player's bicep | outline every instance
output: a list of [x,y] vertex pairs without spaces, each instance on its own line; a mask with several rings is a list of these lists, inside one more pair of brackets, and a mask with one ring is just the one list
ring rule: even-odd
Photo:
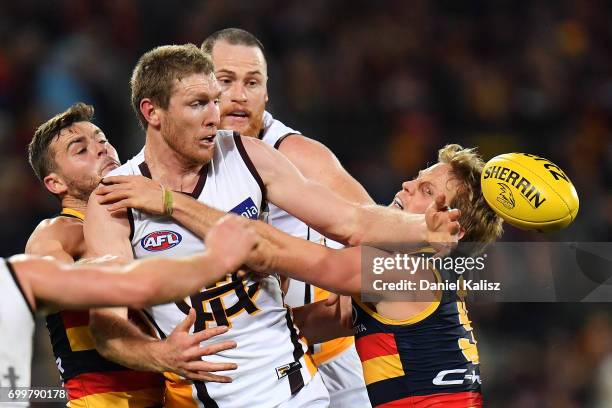
[[246,150],[262,178],[266,186],[269,201],[326,235],[336,240],[346,243],[350,235],[352,220],[355,215],[355,207],[319,183],[306,179],[292,163],[282,154],[259,140],[247,138],[243,142]]
[[83,229],[87,249],[86,256],[91,257],[109,255],[113,255],[125,259],[133,259],[133,254],[130,239],[131,228],[127,213],[125,210],[116,211],[112,213],[108,211],[106,207],[98,203],[96,194],[94,192],[90,197],[87,209],[86,217]]
[[306,178],[321,184],[333,191],[345,199],[349,201],[361,204],[374,204],[374,202],[362,185],[347,172],[333,152],[320,142],[313,140],[298,134],[286,137],[277,149],[288,158]]

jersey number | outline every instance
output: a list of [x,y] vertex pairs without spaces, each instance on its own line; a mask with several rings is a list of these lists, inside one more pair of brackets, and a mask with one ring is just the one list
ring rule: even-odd
[[[255,301],[260,289],[260,282],[257,282],[247,287],[244,280],[232,278],[230,282],[206,290],[190,297],[192,307],[196,309],[196,321],[194,325],[194,332],[196,332],[207,329],[212,322],[219,326],[225,326],[232,327],[232,319],[245,311],[252,316],[261,310],[256,306]],[[180,310],[187,315],[189,313],[190,307],[186,302],[182,301],[176,303]],[[227,299],[230,299],[230,295],[234,302],[231,306],[226,304]]]

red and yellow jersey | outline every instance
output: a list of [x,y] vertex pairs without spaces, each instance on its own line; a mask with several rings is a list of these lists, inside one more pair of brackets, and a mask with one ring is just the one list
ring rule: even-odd
[[[401,407],[438,406],[461,408],[480,407],[482,403],[478,352],[472,328],[463,299],[455,292],[443,291],[439,301],[434,301],[424,311],[409,319],[403,320],[389,319],[377,313],[373,307],[353,299],[353,317],[356,347],[361,360],[368,393],[373,407]],[[446,270],[439,273],[436,279],[456,282],[458,278],[454,271]]]
[[[95,349],[95,343],[89,327],[89,310],[77,310],[75,311],[62,311],[48,315],[46,321],[57,366],[68,396],[70,407],[128,407],[132,408],[162,406],[164,391],[164,377],[157,373],[135,371],[114,363],[103,358]],[[75,210],[66,208],[58,215],[84,220],[84,215]],[[131,314],[131,319],[139,319],[138,314]]]

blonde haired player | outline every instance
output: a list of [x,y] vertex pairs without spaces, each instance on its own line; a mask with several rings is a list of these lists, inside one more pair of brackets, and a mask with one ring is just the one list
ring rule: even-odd
[[[464,299],[460,291],[423,292],[413,297],[414,292],[406,291],[404,298],[387,297],[381,292],[375,292],[375,300],[368,302],[362,301],[362,295],[368,288],[362,288],[362,259],[369,259],[362,247],[335,251],[298,240],[286,238],[275,242],[281,243],[269,265],[278,272],[353,298],[353,329],[372,407],[430,407],[473,408],[482,406],[480,367],[477,345]],[[438,163],[420,171],[415,179],[403,183],[390,206],[399,210],[415,213],[425,212],[436,200],[460,210],[461,240],[469,243],[470,255],[478,255],[490,243],[494,242],[502,233],[502,219],[489,207],[482,194],[480,180],[484,163],[475,151],[455,144],[439,149]],[[320,341],[351,332],[339,324],[333,310],[320,302],[306,306],[305,319],[301,328],[309,339]],[[462,274],[449,268],[436,270],[425,268],[412,273],[399,270],[400,276],[390,272],[376,277],[382,280],[411,279],[417,286],[420,281],[457,283]],[[430,247],[410,252],[412,256],[428,258],[435,254]],[[371,248],[368,256],[393,257],[390,253]]]

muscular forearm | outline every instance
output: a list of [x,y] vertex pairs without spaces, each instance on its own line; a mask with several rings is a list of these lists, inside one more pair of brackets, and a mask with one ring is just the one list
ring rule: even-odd
[[143,371],[163,372],[166,368],[160,360],[163,354],[161,349],[163,345],[161,341],[145,334],[135,325],[128,320],[111,312],[100,310],[91,310],[90,315],[90,328],[96,342],[96,347],[99,353],[107,359],[132,369]]
[[[174,201],[172,217],[195,234],[204,239],[206,235],[219,219],[223,217],[226,213],[220,210],[211,207],[183,194],[174,194]],[[274,233],[275,229],[263,222],[259,221],[254,221],[251,225],[253,226],[260,237],[274,243],[282,242],[282,237]]]
[[140,302],[134,300],[132,306],[140,309],[155,304],[166,303],[182,298],[198,291],[202,288],[212,285],[222,279],[226,275],[232,272],[237,265],[233,265],[231,259],[220,254],[212,253],[209,249],[206,253],[186,258],[175,259],[155,258],[136,262],[124,268],[127,273],[126,291],[132,290],[137,284],[144,288]]
[[427,237],[427,228],[424,214],[412,214],[380,206],[372,205],[360,206],[359,210],[354,213],[352,225],[353,231],[348,242],[350,246],[365,245],[369,245],[379,247],[397,246],[397,244],[404,244],[414,246],[418,246],[426,243]]
[[212,229],[216,222],[227,213],[220,210],[207,206],[192,198],[183,194],[173,193],[174,200],[172,217],[199,237],[204,238],[210,229]]
[[349,295],[360,292],[360,248],[351,248],[336,250],[301,239],[292,237],[280,232],[275,238],[281,238],[280,234],[282,234],[282,241],[265,249],[267,257],[262,257],[268,263],[263,267],[249,264],[253,269],[261,272],[272,271],[287,277],[309,283],[316,286],[334,293]]

